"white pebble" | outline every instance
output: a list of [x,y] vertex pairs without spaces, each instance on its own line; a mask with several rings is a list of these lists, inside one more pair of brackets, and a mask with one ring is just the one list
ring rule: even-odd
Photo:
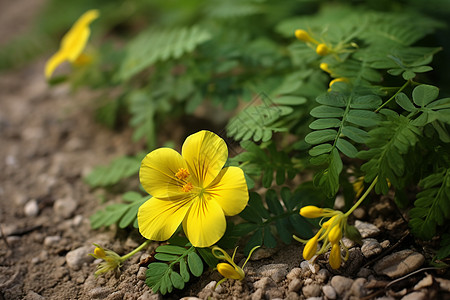
[[39,213],[39,209],[37,201],[34,199],[32,199],[25,204],[24,208],[24,212],[27,217],[36,217]]

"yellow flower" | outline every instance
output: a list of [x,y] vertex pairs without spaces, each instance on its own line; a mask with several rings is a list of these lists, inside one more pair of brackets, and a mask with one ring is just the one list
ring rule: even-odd
[[97,259],[102,259],[103,261],[97,266],[97,270],[94,274],[97,276],[106,273],[110,271],[118,271],[122,264],[123,260],[117,253],[111,250],[105,249],[100,246],[96,244],[94,244],[96,247],[93,254],[89,254],[92,256]]
[[330,90],[331,89],[332,85],[337,82],[346,82],[346,83],[350,81],[347,78],[343,77],[338,77],[340,78],[336,78],[330,81],[329,86]]
[[321,56],[323,56],[327,55],[331,50],[325,45],[327,44],[321,43],[317,45],[316,49],[316,53]]
[[330,74],[332,73],[330,69],[329,70],[329,65],[326,63],[320,63],[319,68],[320,66],[320,69]]
[[[300,215],[307,218],[330,217],[326,222],[321,222],[321,227],[315,236],[307,241],[302,240],[295,236],[293,237],[299,241],[306,244],[303,250],[303,256],[305,260],[310,260],[316,255],[322,254],[327,251],[331,246],[330,263],[331,267],[335,269],[339,268],[341,261],[340,243],[345,248],[341,240],[347,224],[347,216],[340,211],[329,209],[320,208],[313,206],[305,206],[300,211]],[[318,250],[317,249],[318,244],[321,240],[323,243],[322,247]],[[346,249],[347,254],[348,256],[348,251]]]
[[353,181],[353,189],[356,195],[356,198],[358,198],[362,193],[364,189],[364,176],[360,176],[354,183]]
[[316,44],[318,44],[318,42],[310,36],[308,32],[302,29],[298,29],[295,31],[295,35],[297,39],[306,42],[310,42]]
[[91,22],[98,18],[99,14],[98,10],[89,10],[80,17],[62,39],[59,50],[47,61],[45,68],[45,74],[46,78],[50,78],[57,67],[66,61],[73,63],[77,63],[79,59],[81,60],[85,59],[82,57],[80,58],[88,40],[90,34],[90,30],[89,26]]
[[237,167],[231,167],[223,168],[228,156],[228,149],[223,139],[211,132],[204,130],[189,136],[184,142],[181,155],[173,149],[165,148],[156,149],[147,155],[142,162],[140,172],[140,181],[146,191],[153,196],[140,207],[138,213],[139,230],[144,237],[151,240],[161,241],[169,239],[181,224],[187,237],[194,247],[208,247],[217,242],[224,234],[226,227],[225,216],[234,216],[244,209],[248,201],[248,191],[243,171]]
[[[229,263],[219,263],[216,267],[218,271],[224,278],[218,282],[216,286],[217,286],[224,281],[228,279],[241,280],[245,278],[245,273],[243,269],[250,258],[252,254],[259,246],[254,247],[250,252],[248,257],[245,261],[241,268],[234,262],[234,258],[236,253],[237,248],[236,247],[231,258],[224,250],[216,246],[212,247],[212,253],[216,258],[227,261]],[[217,251],[221,253],[219,255]]]

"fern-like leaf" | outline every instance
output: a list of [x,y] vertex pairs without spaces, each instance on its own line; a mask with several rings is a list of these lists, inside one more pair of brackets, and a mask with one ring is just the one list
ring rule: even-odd
[[429,240],[436,234],[436,225],[443,225],[446,219],[450,219],[450,169],[444,169],[439,172],[430,175],[422,180],[419,184],[424,190],[417,194],[417,199],[414,203],[415,207],[409,212],[410,220],[409,224],[413,234],[422,239]]

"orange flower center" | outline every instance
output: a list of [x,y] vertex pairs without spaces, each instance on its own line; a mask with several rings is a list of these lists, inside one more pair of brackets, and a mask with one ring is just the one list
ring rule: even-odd
[[193,188],[193,187],[192,183],[189,182],[187,183],[182,187],[182,191],[185,192],[190,192]]
[[180,168],[175,174],[176,177],[181,180],[185,180],[190,174],[188,170],[184,168]]

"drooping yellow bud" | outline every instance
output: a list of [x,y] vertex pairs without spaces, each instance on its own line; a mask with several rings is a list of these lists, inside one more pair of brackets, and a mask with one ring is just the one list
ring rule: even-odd
[[323,208],[319,208],[315,206],[313,206],[309,205],[311,206],[306,206],[301,208],[299,213],[300,213],[301,216],[308,218],[317,218],[323,216],[324,210]]
[[318,241],[320,230],[318,234],[317,234],[307,242],[303,250],[303,257],[305,260],[309,260],[316,254],[317,250]]
[[333,227],[332,227],[328,235],[328,240],[329,238],[330,243],[334,245],[334,244],[339,243],[342,237],[342,231],[339,225],[339,224]]
[[328,227],[330,227],[336,218],[338,216],[334,216],[332,217],[327,221],[322,224],[322,226],[324,229],[328,229]]
[[106,254],[103,248],[97,247],[94,250],[94,256],[95,254],[98,258],[102,258],[106,257]]
[[326,63],[320,63],[320,69],[330,74],[331,74],[331,70],[329,69],[329,65]]
[[245,275],[242,269],[240,270],[238,270],[231,265],[227,263],[221,263],[217,264],[217,269],[220,274],[224,277],[228,279],[242,280],[245,276]]
[[330,49],[323,43],[321,43],[317,45],[316,49],[316,53],[321,56],[323,56],[327,55],[330,51]]
[[297,39],[306,42],[311,42],[312,40],[312,39],[308,32],[302,29],[298,29],[295,31],[295,35]]
[[339,244],[333,244],[331,250],[329,260],[330,265],[333,269],[337,269],[340,267],[342,258],[341,257],[341,252]]
[[336,78],[330,81],[329,85],[330,89],[334,83],[339,82],[349,82],[349,80],[347,78],[343,77],[338,77],[340,78]]

